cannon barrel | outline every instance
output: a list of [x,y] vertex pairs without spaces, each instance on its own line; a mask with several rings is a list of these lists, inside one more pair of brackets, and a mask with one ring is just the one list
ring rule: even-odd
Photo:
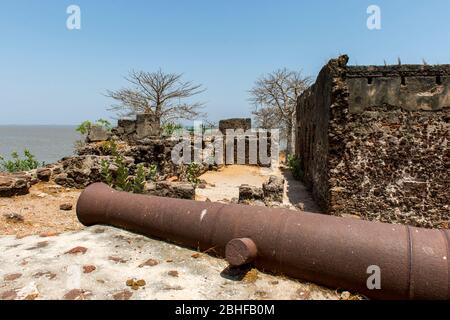
[[[98,224],[110,225],[203,251],[209,250],[226,257],[231,265],[240,265],[251,262],[260,270],[281,274],[333,288],[339,288],[357,292],[376,299],[450,299],[450,232],[446,230],[433,230],[310,213],[245,205],[204,202],[139,195],[116,191],[101,183],[95,183],[84,190],[77,203],[77,217],[86,226]],[[378,267],[381,287],[376,289],[369,285],[376,275]]]

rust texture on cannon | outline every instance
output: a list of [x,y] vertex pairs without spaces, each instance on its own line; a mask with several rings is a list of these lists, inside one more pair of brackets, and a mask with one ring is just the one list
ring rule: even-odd
[[[450,232],[446,230],[432,230],[309,213],[301,213],[285,209],[275,209],[232,204],[225,204],[139,195],[115,191],[103,184],[90,185],[80,196],[77,206],[78,219],[85,225],[105,224],[201,250],[213,249],[216,253],[225,257],[231,265],[240,265],[252,262],[258,269],[281,274],[333,288],[340,288],[360,293],[372,298],[385,299],[450,299],[450,271],[449,252]],[[381,272],[381,289],[369,289],[367,283],[369,276],[368,271],[373,266],[377,266]]]

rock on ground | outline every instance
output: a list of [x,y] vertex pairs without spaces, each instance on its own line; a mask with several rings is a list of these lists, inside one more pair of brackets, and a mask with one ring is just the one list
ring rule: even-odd
[[31,185],[31,177],[27,175],[19,173],[14,174],[0,173],[0,197],[10,197],[18,195],[24,195],[28,193]]

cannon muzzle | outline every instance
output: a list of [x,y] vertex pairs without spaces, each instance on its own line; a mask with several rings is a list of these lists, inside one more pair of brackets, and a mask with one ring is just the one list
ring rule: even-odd
[[86,226],[98,224],[110,225],[203,251],[209,250],[226,257],[227,261],[234,266],[252,263],[260,270],[281,274],[333,288],[339,288],[360,293],[372,298],[385,299],[450,299],[450,232],[446,230],[433,230],[310,213],[245,205],[204,202],[139,195],[116,191],[103,184],[97,183],[85,189],[78,200],[77,217]]

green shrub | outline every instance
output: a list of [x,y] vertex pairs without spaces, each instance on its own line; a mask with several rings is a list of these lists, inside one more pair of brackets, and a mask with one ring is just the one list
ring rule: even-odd
[[175,131],[183,129],[183,127],[181,124],[171,123],[167,123],[162,126],[162,135],[165,136],[171,136]]
[[186,177],[188,181],[194,185],[198,185],[200,183],[200,179],[198,178],[200,174],[200,166],[196,163],[190,163],[187,167],[186,173]]
[[102,160],[101,163],[101,171],[102,181],[110,186],[113,186],[114,179],[111,173],[110,167],[110,163],[106,160]]
[[92,122],[90,121],[83,121],[76,129],[76,131],[83,135],[85,135],[89,132],[91,125],[92,127]]
[[96,125],[97,125],[101,127],[107,131],[111,131],[112,127],[112,125],[108,120],[102,119],[98,119],[95,124]]
[[92,123],[92,122],[88,120],[81,123],[76,129],[76,131],[83,135],[85,135],[89,133],[90,128],[94,125],[99,126],[106,130],[106,131],[110,131],[112,129],[112,125],[111,124],[108,120],[103,119],[99,119],[94,123]]
[[297,180],[302,180],[304,176],[304,173],[302,169],[301,162],[297,157],[292,155],[288,155],[287,158],[288,166],[292,173],[294,178]]
[[142,163],[137,165],[135,176],[133,179],[132,184],[132,189],[134,193],[143,193],[145,184],[146,182],[147,176],[144,165]]
[[101,147],[103,154],[115,156],[119,155],[118,154],[118,147],[115,141],[109,140],[111,141],[107,141],[102,144]]
[[44,163],[41,163],[35,159],[35,157],[28,149],[24,149],[24,158],[22,159],[17,152],[11,152],[11,160],[7,160],[0,156],[0,171],[15,172],[27,171],[32,170],[44,165]]
[[132,183],[129,178],[130,177],[129,170],[126,165],[125,162],[124,157],[120,155],[116,155],[115,158],[114,162],[117,167],[116,176],[115,175],[114,186],[115,188],[120,191],[131,191],[132,189]]
[[152,163],[149,167],[148,172],[148,179],[152,181],[155,181],[156,179],[157,169],[157,165],[153,164]]
[[101,165],[101,173],[102,181],[117,190],[122,191],[138,193],[143,193],[147,179],[154,180],[157,172],[157,166],[153,164],[146,168],[143,163],[137,164],[134,176],[130,175],[130,171],[126,164],[125,159],[117,150],[117,144],[113,141],[109,141],[103,146],[114,156],[113,163],[116,167],[115,173],[112,173],[110,167],[111,163],[106,160],[102,160]]

